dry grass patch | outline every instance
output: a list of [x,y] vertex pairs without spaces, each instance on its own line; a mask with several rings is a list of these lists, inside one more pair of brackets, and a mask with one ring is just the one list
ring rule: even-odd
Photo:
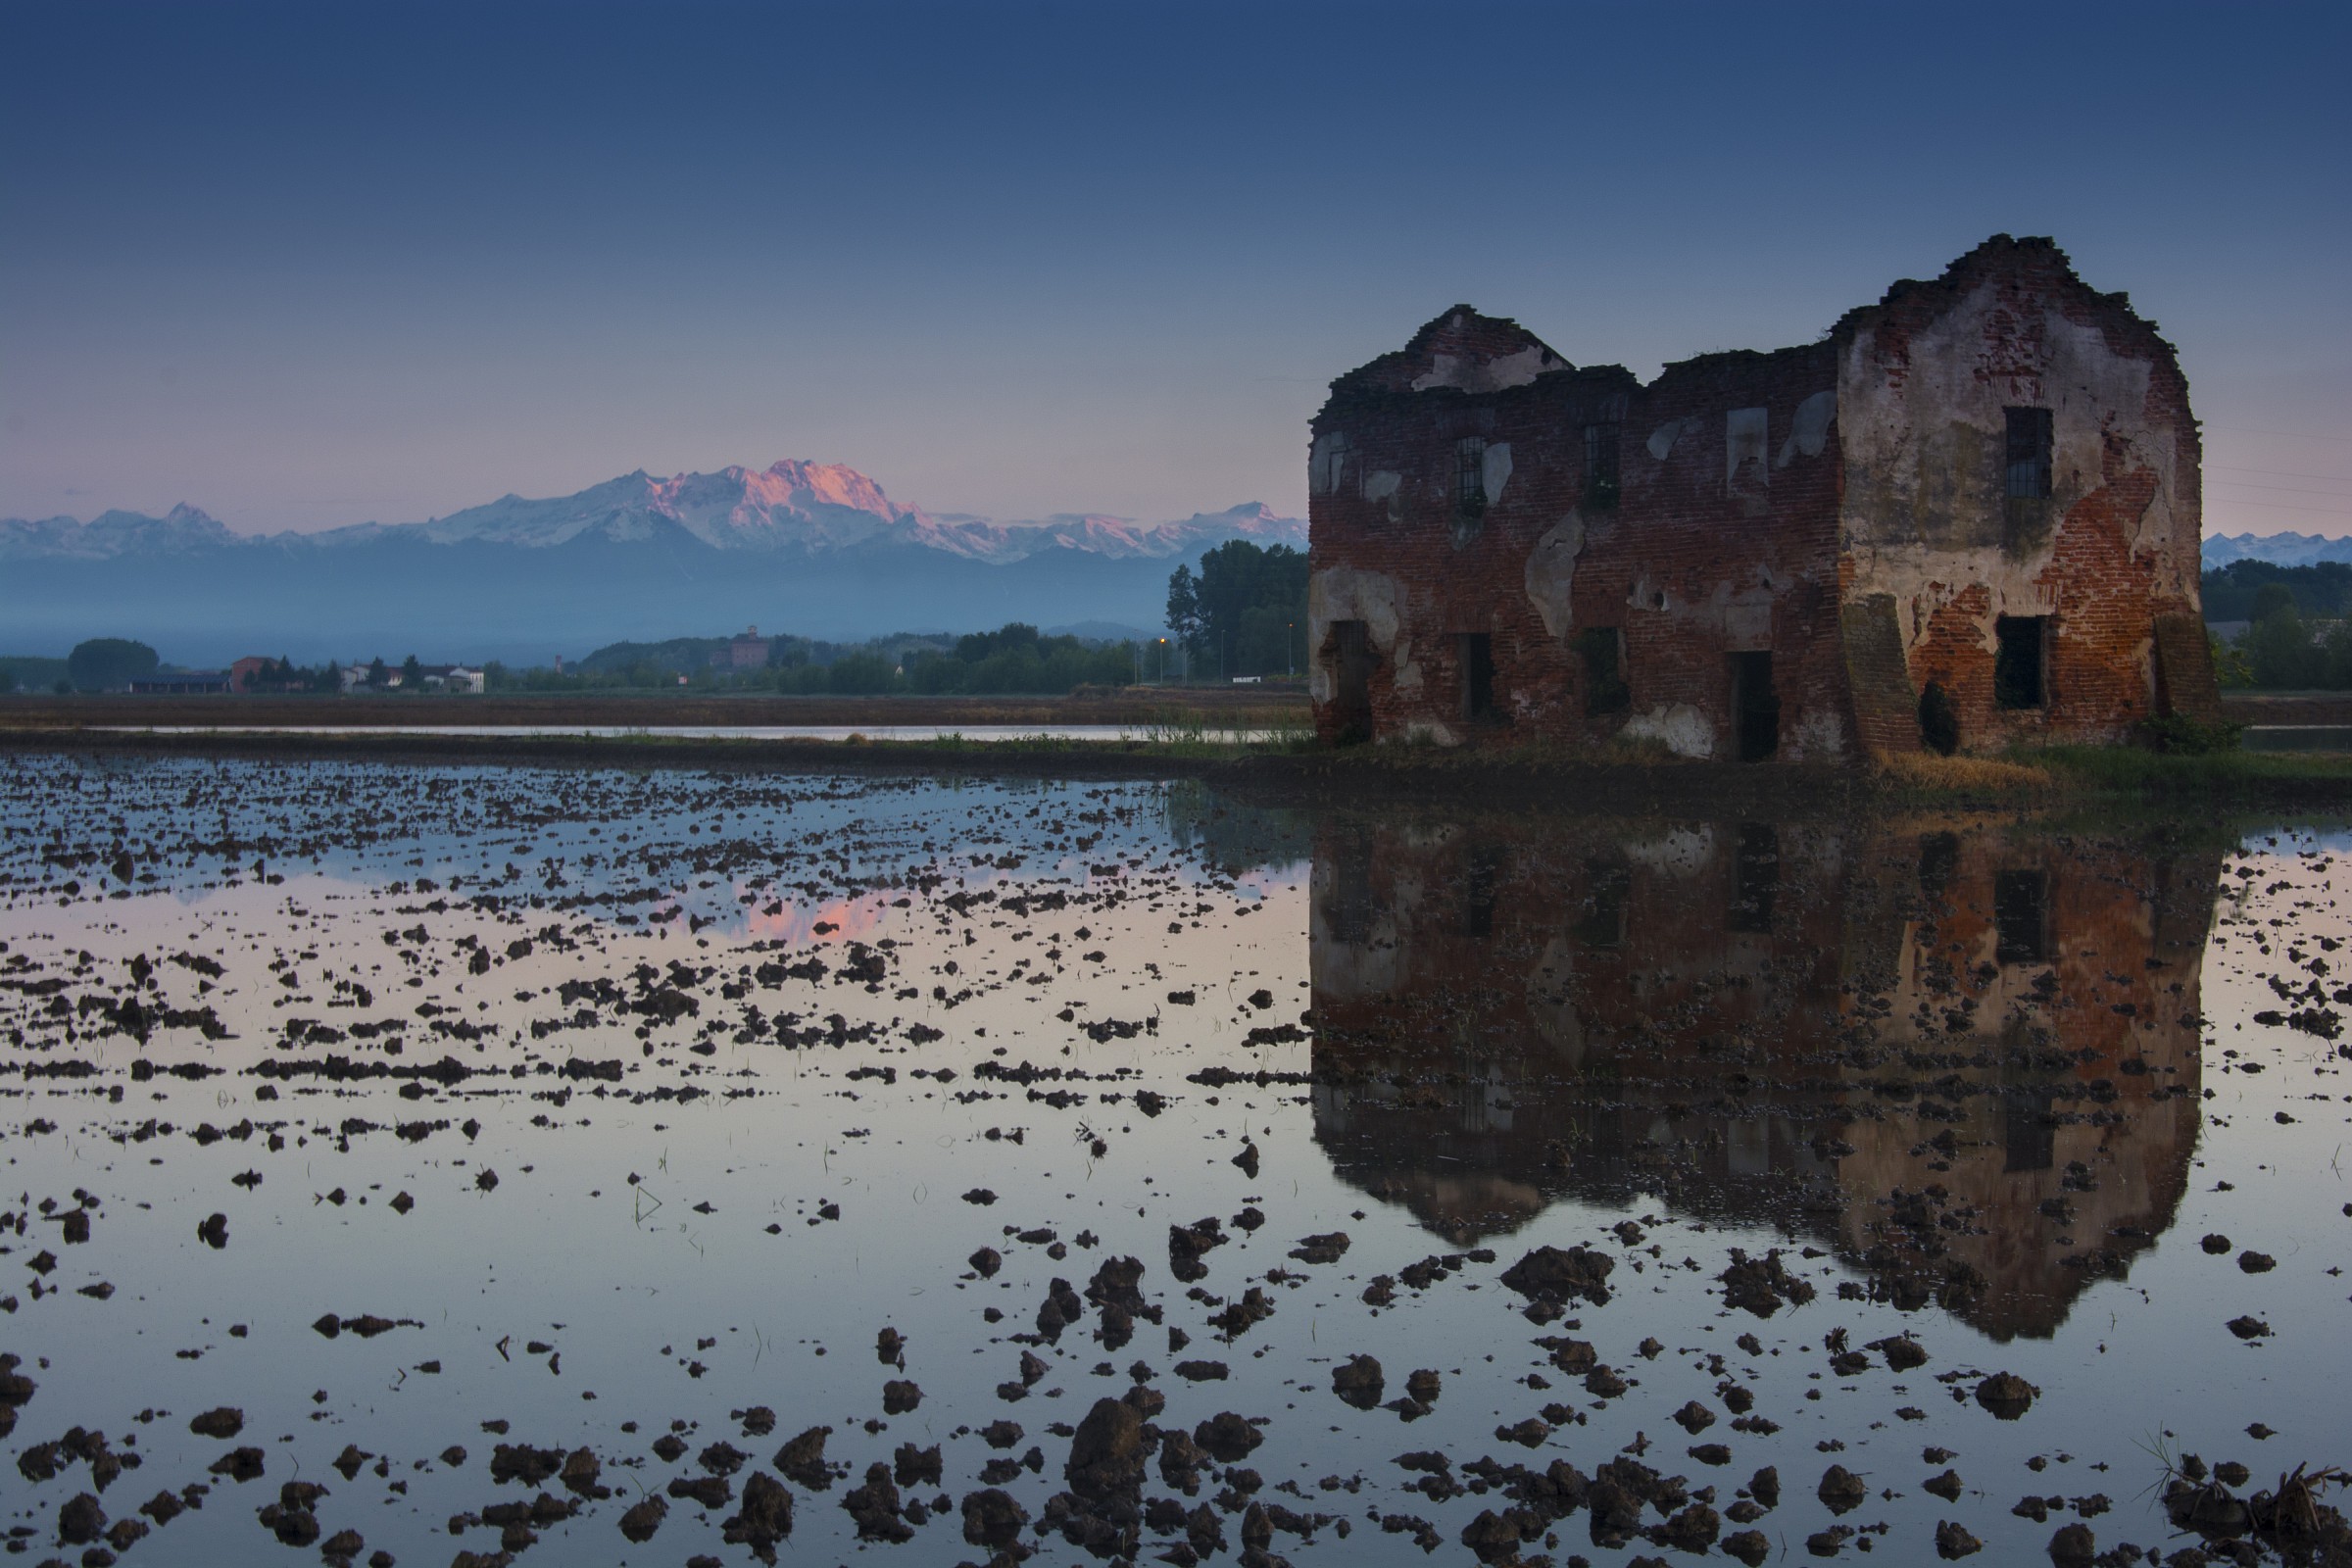
[[1881,754],[1874,759],[1876,774],[1888,786],[1903,792],[1977,795],[2033,795],[2051,791],[2057,780],[2043,767],[2004,760],[1963,756],[1944,756],[1923,753]]

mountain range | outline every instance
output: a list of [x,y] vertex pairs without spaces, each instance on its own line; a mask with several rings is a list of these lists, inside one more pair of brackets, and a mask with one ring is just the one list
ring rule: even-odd
[[2352,538],[2336,538],[2288,532],[2260,536],[2249,532],[2234,536],[2209,536],[2202,541],[2202,563],[2207,569],[2225,566],[2238,560],[2252,559],[2286,566],[2307,565],[2327,562],[2352,562]]
[[246,536],[184,503],[160,517],[116,510],[91,518],[0,519],[0,621],[17,652],[57,651],[98,634],[140,637],[176,662],[205,664],[255,652],[312,660],[402,656],[536,662],[607,642],[710,632],[747,624],[839,640],[903,630],[970,631],[1016,619],[1048,624],[1082,620],[1159,626],[1169,572],[1229,539],[1305,547],[1306,525],[1254,503],[1157,524],[1094,514],[1006,522],[960,513],[935,514],[892,501],[876,481],[852,467],[788,460],[767,466],[658,477],[639,470],[560,499],[513,496],[422,522]]

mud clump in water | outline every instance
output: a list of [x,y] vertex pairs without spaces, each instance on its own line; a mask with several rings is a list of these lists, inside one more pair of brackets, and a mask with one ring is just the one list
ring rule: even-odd
[[1384,1387],[1383,1370],[1379,1361],[1370,1355],[1356,1354],[1333,1369],[1332,1380],[1334,1392],[1343,1401],[1358,1409],[1369,1410],[1380,1404]]
[[2040,1390],[2012,1373],[2002,1372],[1984,1379],[1975,1390],[1976,1401],[1999,1420],[2016,1421],[2029,1410]]
[[809,1491],[825,1491],[833,1485],[834,1475],[825,1458],[826,1442],[833,1430],[830,1426],[815,1426],[805,1431],[782,1446],[773,1458],[774,1468],[788,1479]]
[[1736,1247],[1730,1250],[1731,1264],[1717,1277],[1724,1290],[1725,1304],[1762,1318],[1773,1316],[1784,1303],[1803,1304],[1813,1299],[1817,1292],[1811,1283],[1791,1275],[1782,1261],[1782,1250],[1772,1248],[1762,1258],[1753,1258]]
[[1583,1298],[1596,1306],[1606,1304],[1611,1296],[1606,1283],[1615,1265],[1611,1257],[1580,1245],[1564,1250],[1546,1245],[1532,1250],[1501,1275],[1500,1282],[1508,1289],[1535,1299],[1564,1304]]

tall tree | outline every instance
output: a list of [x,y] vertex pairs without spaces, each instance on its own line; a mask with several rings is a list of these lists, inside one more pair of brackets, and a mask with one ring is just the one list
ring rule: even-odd
[[143,643],[118,638],[89,639],[74,647],[67,660],[67,675],[74,687],[85,692],[121,689],[132,680],[156,672],[160,660],[155,650]]
[[[1293,637],[1306,621],[1307,556],[1285,545],[1263,548],[1247,540],[1233,540],[1204,553],[1198,577],[1181,565],[1170,582],[1170,622],[1196,657],[1226,675],[1281,673],[1298,657]],[[1189,625],[1179,626],[1176,616],[1180,608],[1190,609]]]
[[1198,654],[1204,631],[1204,624],[1200,597],[1200,582],[1188,564],[1180,564],[1170,578],[1166,609],[1166,624],[1182,645]]

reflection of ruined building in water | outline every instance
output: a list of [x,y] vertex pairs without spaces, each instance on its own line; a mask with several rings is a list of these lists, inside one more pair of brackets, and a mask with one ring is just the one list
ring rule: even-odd
[[1646,386],[1620,367],[1576,368],[1516,323],[1457,307],[1424,326],[1404,348],[1339,377],[1311,428],[1310,679],[1323,738],[1645,740],[1689,757],[1807,760],[2030,737],[2111,738],[2152,714],[2219,715],[2199,609],[2200,445],[2175,353],[2124,299],[2087,289],[2049,241],[1994,237],[1931,283],[1903,282],[1804,348],[1710,355],[1673,365]]
[[1415,1214],[1457,1246],[1517,1227],[1553,1201],[1665,1202],[1682,1212],[1818,1235],[1863,1270],[1873,1291],[1912,1305],[1937,1299],[1994,1336],[2049,1333],[2089,1279],[2118,1271],[2172,1219],[2199,1124],[2198,974],[2220,868],[2217,856],[2163,857],[1985,827],[1803,824],[1566,825],[1546,837],[1337,819],[1318,832],[1311,920],[1317,1135],[1344,1179]]

